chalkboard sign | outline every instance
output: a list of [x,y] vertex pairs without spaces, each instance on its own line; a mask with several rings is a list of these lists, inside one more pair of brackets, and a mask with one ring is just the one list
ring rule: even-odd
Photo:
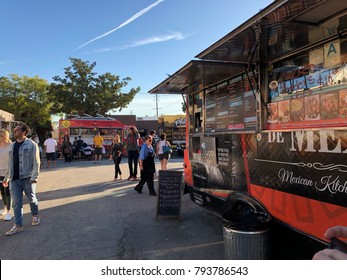
[[158,196],[157,213],[157,217],[159,215],[175,217],[179,218],[180,213],[181,199],[181,193],[183,182],[183,172],[179,171],[163,170],[159,170],[159,179],[158,188],[159,192]]

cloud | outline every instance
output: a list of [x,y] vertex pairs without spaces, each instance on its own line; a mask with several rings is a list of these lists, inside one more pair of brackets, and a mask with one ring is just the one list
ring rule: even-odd
[[113,51],[117,50],[115,48],[111,48],[103,47],[104,48],[100,48],[92,51],[86,51],[85,54],[90,55],[90,54],[99,53],[104,53]]
[[156,36],[148,38],[134,42],[132,44],[122,47],[122,49],[132,48],[149,44],[158,43],[173,40],[181,40],[185,39],[185,36],[179,32],[175,32],[175,33],[159,36]]
[[127,20],[117,27],[99,36],[94,38],[87,42],[81,45],[77,48],[74,51],[78,50],[94,41],[98,40],[106,36],[127,25],[133,21],[140,17],[165,0],[158,0],[158,1],[143,9],[137,13]]

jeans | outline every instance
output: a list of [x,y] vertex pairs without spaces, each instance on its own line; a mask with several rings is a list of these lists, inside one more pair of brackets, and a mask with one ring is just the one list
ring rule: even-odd
[[[3,187],[2,184],[0,183],[1,195],[3,202],[4,205],[7,210],[10,211],[11,203],[11,198],[9,186],[7,187]],[[1,182],[3,181],[4,177],[2,176],[0,176],[0,182]]]
[[39,214],[38,205],[38,200],[36,196],[36,183],[30,184],[30,178],[25,179],[20,179],[10,181],[10,190],[12,198],[15,218],[15,224],[18,226],[22,226],[23,224],[22,210],[23,204],[23,190],[29,201],[31,212],[33,216]]
[[139,155],[138,151],[128,151],[128,162],[130,177],[136,177],[137,175],[137,171],[138,159]]
[[115,166],[115,174],[114,178],[117,178],[118,176],[119,175],[117,174],[122,175],[122,173],[120,169],[120,164],[122,157],[123,156],[118,156],[117,158],[113,158],[113,159]]

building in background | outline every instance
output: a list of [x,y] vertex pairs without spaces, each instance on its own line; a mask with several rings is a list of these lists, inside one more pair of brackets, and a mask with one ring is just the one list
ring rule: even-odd
[[137,117],[136,120],[136,125],[138,130],[142,136],[143,136],[150,133],[151,130],[156,130],[154,131],[158,132],[158,117],[155,116],[151,117],[146,116],[144,117]]
[[5,129],[9,131],[10,132],[12,131],[13,123],[14,125],[15,121],[14,115],[8,112],[1,110],[0,111],[0,129]]
[[185,138],[186,122],[186,116],[182,114],[183,115],[165,115],[158,117],[158,129],[157,134],[159,135],[163,133],[166,133],[166,137],[169,142],[174,145],[180,144],[185,146],[186,142]]

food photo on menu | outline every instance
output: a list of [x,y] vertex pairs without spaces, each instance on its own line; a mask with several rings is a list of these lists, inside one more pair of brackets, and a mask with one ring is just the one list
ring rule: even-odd
[[290,100],[286,100],[278,102],[278,106],[279,110],[278,115],[278,119],[280,123],[285,123],[289,121],[290,121]]
[[320,104],[319,95],[313,95],[311,96],[307,96],[304,98],[305,102],[305,120],[319,120],[320,118]]
[[304,121],[305,119],[305,113],[304,102],[304,98],[300,97],[301,98],[295,98],[291,99],[291,107],[290,105],[291,111],[291,118],[293,122]]
[[278,121],[278,104],[276,103],[269,103],[268,105],[267,103],[268,111],[268,120],[267,118],[268,123],[277,123]]
[[347,118],[347,89],[344,89],[339,91],[339,102],[340,100],[339,107],[339,118]]
[[321,97],[321,119],[337,119],[339,114],[339,103],[337,91],[336,93],[322,94]]

